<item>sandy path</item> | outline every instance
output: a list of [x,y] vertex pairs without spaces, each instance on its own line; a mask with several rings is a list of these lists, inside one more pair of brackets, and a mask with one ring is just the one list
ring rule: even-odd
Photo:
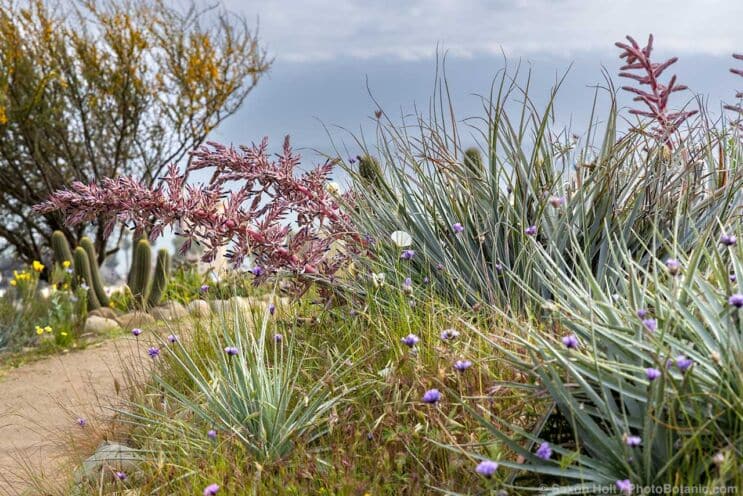
[[0,379],[0,495],[32,494],[28,480],[29,471],[46,477],[70,473],[63,470],[68,454],[75,430],[82,429],[76,423],[77,418],[87,418],[89,423],[84,429],[95,429],[98,424],[106,424],[93,419],[112,414],[106,409],[117,396],[116,389],[125,383],[125,367],[138,363],[144,342],[137,343],[133,338],[125,337],[91,346],[83,350],[50,357],[10,371]]

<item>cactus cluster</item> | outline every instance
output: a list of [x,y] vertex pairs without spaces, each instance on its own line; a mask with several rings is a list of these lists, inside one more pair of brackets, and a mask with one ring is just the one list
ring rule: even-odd
[[[151,271],[152,249],[147,239],[141,239],[135,244],[132,262],[127,283],[134,297],[135,304],[139,308],[145,308],[158,305],[160,303],[169,279],[171,267],[171,258],[169,252],[164,249],[158,251],[154,275]],[[80,245],[72,252],[64,234],[60,231],[55,231],[52,237],[52,247],[55,263],[61,264],[65,261],[71,261],[75,275],[74,282],[84,282],[88,287],[88,309],[94,309],[109,305],[109,299],[105,291],[98,265],[96,251],[90,238],[84,236],[80,241]]]

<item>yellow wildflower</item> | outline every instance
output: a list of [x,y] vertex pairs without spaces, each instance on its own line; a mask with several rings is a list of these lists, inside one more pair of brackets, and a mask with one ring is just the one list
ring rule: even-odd
[[47,326],[43,329],[48,333],[51,333],[53,329],[52,328],[51,326]]
[[59,334],[63,337],[65,337],[69,334],[67,332],[63,331]]
[[36,326],[35,329],[37,335],[39,335],[43,334],[44,330],[44,329],[39,326]]
[[12,286],[16,286],[17,285],[17,281],[14,279],[10,281],[10,285]]
[[63,260],[62,267],[65,269],[69,268],[71,266],[71,262],[69,260],[65,260],[64,262]]
[[44,268],[45,266],[40,262],[36,260],[34,260],[32,264],[33,268],[36,272],[41,272]]

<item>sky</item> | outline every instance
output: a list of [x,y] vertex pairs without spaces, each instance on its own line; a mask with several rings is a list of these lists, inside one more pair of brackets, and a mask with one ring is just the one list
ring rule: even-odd
[[357,134],[372,129],[375,106],[370,92],[389,116],[412,111],[414,105],[425,109],[432,93],[437,55],[446,54],[446,70],[458,119],[481,114],[479,95],[487,92],[494,77],[506,61],[512,68],[521,63],[522,74],[532,70],[532,96],[545,97],[558,76],[568,72],[557,98],[558,119],[580,130],[590,115],[594,85],[603,82],[602,70],[608,71],[615,83],[624,83],[615,76],[620,62],[614,43],[630,33],[643,43],[650,32],[654,33],[657,60],[678,55],[679,61],[672,70],[691,90],[675,96],[680,105],[698,95],[708,99],[712,112],[719,111],[721,99],[732,100],[736,90],[743,90],[743,80],[730,73],[733,52],[743,52],[743,0],[676,1],[596,0],[430,0],[396,1],[266,0],[262,1],[224,0],[225,6],[259,27],[259,35],[274,62],[269,74],[255,88],[239,112],[214,131],[210,139],[236,144],[251,143],[267,136],[278,148],[284,135],[291,134],[295,148],[330,152],[326,126],[334,139],[354,143],[347,131]]

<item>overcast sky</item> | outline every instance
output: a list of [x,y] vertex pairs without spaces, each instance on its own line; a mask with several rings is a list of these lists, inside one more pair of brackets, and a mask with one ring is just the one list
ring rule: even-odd
[[732,99],[736,89],[743,89],[743,80],[728,73],[734,51],[743,52],[743,0],[678,1],[594,0],[435,0],[429,1],[225,0],[226,6],[260,27],[260,36],[275,61],[270,73],[250,95],[241,111],[213,133],[213,139],[234,143],[257,141],[265,134],[278,144],[284,134],[291,134],[297,146],[326,149],[328,142],[321,123],[359,131],[375,108],[367,91],[367,85],[389,114],[411,110],[414,103],[425,107],[431,94],[437,50],[446,51],[448,74],[459,118],[477,114],[481,106],[473,93],[485,93],[497,71],[502,67],[505,52],[511,65],[520,62],[534,71],[532,95],[546,95],[556,76],[574,64],[558,98],[558,109],[564,121],[582,122],[587,119],[592,97],[590,86],[602,81],[602,66],[614,76],[619,63],[613,43],[629,33],[644,43],[649,32],[655,33],[657,57],[680,56],[674,70],[691,91],[676,98],[686,101],[698,93],[709,98],[712,109],[719,108],[720,99]]

